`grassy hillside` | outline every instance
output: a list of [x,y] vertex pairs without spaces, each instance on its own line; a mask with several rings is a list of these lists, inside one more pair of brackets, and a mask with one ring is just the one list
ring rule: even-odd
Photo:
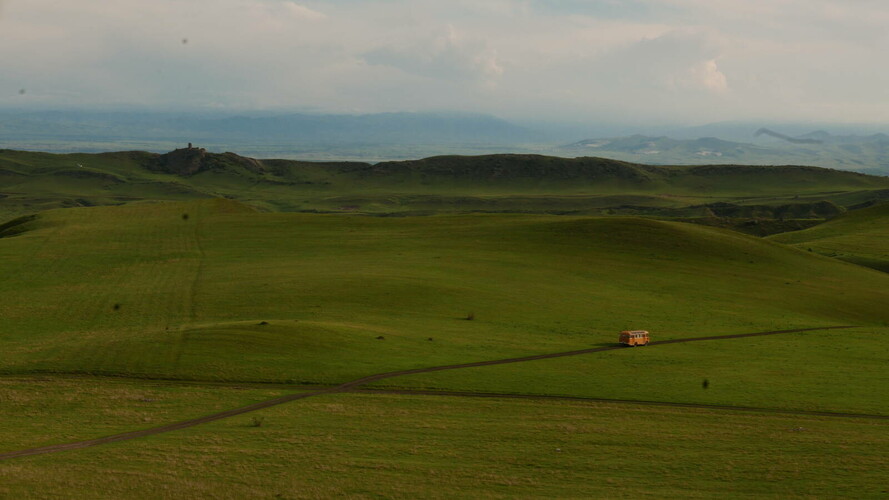
[[[798,248],[721,229],[644,218],[505,214],[458,214],[417,217],[371,217],[354,214],[268,213],[238,201],[215,198],[51,210],[0,224],[0,449],[0,453],[148,428],[388,371],[614,345],[619,329],[647,328],[657,340],[798,328],[857,325],[851,329],[628,348],[572,357],[431,373],[381,380],[375,389],[410,388],[572,396],[889,415],[885,368],[889,353],[889,275]],[[468,398],[438,395],[340,394],[323,395],[170,433],[61,453],[0,461],[0,497],[155,498],[159,496],[321,498],[344,496],[357,498],[556,497],[878,497],[886,492],[881,467],[889,442],[886,420],[547,399]],[[177,178],[213,177],[236,188],[239,176],[269,175],[268,168],[229,157],[223,173],[199,172]],[[876,207],[851,213],[823,226],[840,234],[865,234],[882,209]],[[164,177],[157,161],[144,175]]]
[[[740,375],[772,389],[751,393],[741,382],[728,393],[667,391],[658,397],[797,407],[823,407],[821,389],[850,391],[842,405],[857,410],[882,411],[871,382],[885,356],[889,275],[727,231],[679,223],[630,218],[560,217],[524,215],[475,215],[404,218],[259,213],[235,201],[211,200],[185,203],[150,203],[50,211],[20,225],[18,235],[0,239],[0,311],[7,325],[0,334],[0,370],[8,374],[42,372],[85,373],[162,378],[334,384],[376,372],[573,349],[614,343],[616,331],[630,327],[651,329],[661,339],[843,324],[870,328],[881,333],[863,348],[854,342],[825,360],[819,354],[844,338],[839,334],[802,334],[770,345],[812,355],[795,357],[719,344],[725,351],[715,362],[744,366]],[[625,385],[611,374],[634,370],[640,355],[620,352],[602,369],[578,384],[571,369],[550,371],[560,394],[611,395]],[[664,371],[661,383],[699,381],[697,367],[707,351],[652,349],[653,363],[683,366],[682,370]],[[853,367],[874,366],[854,389],[805,369],[813,355],[838,377]],[[773,396],[795,387],[800,395],[790,401],[773,401]],[[499,388],[513,393],[522,390],[505,375]],[[770,381],[767,372],[804,375]],[[744,361],[763,355],[761,364]],[[546,393],[540,385],[526,390]],[[626,394],[647,396],[644,389]]]
[[849,213],[816,227],[801,231],[772,236],[773,241],[788,244],[817,253],[883,271],[889,273],[889,203],[884,203]]
[[9,219],[50,208],[118,204],[139,200],[182,200],[224,197],[239,200],[263,210],[422,214],[456,212],[497,212],[654,215],[678,217],[830,218],[848,207],[889,196],[889,178],[810,167],[692,166],[648,166],[598,158],[567,159],[534,155],[441,156],[420,160],[372,164],[349,162],[319,163],[284,160],[255,160],[230,153],[213,154],[194,147],[162,155],[140,152],[59,155],[0,150],[0,218]]

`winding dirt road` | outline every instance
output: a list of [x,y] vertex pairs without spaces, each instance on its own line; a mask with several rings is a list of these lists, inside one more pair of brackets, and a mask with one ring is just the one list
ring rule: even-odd
[[[385,379],[409,375],[466,368],[497,365],[580,355],[627,348],[620,345],[520,357],[404,370],[375,374],[347,382],[335,387],[314,391],[283,396],[242,407],[161,426],[81,441],[0,453],[0,461],[20,457],[79,449],[169,432],[187,428],[319,395],[347,392],[355,392],[359,386]],[[642,401],[621,401],[586,398],[561,398],[568,399],[658,405],[710,409],[726,409],[853,418],[868,418],[889,419],[887,416],[849,413],[838,413],[803,411],[785,411],[776,409]],[[713,340],[722,340],[822,330],[853,328],[855,326],[835,326],[831,327],[797,329],[715,336],[676,339],[650,342],[650,346]],[[518,398],[545,398],[548,396],[531,396],[482,393],[452,392],[429,392],[430,394],[460,396]],[[408,394],[423,394],[423,391],[390,391]]]

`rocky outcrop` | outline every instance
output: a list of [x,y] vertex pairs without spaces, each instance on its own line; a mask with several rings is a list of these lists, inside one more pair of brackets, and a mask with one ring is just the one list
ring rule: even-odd
[[222,170],[234,168],[241,168],[258,173],[267,171],[260,160],[244,157],[231,152],[221,153],[209,153],[203,148],[188,147],[175,150],[155,157],[149,160],[146,166],[149,170],[184,176],[189,176],[210,170]]

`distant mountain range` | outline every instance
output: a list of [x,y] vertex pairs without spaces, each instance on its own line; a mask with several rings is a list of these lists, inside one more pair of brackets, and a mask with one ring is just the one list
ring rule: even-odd
[[824,131],[817,131],[798,136],[790,136],[761,127],[753,136],[761,139],[756,143],[733,142],[711,137],[692,139],[673,139],[665,136],[657,137],[638,135],[623,137],[581,140],[558,148],[559,155],[580,156],[586,155],[653,164],[729,164],[772,165],[783,164],[808,165],[878,173],[889,173],[889,136],[881,133],[869,135],[833,135]]
[[[766,128],[760,128],[754,133],[754,137],[758,137],[765,135],[776,138],[781,139],[794,144],[823,144],[824,140],[811,137],[794,137],[779,133]],[[806,135],[828,134],[826,132],[818,131]]]
[[644,135],[624,135],[621,131],[581,141],[568,142],[588,134],[608,133],[608,125],[591,123],[589,130],[554,128],[543,123],[519,125],[488,115],[463,113],[291,114],[259,113],[159,112],[31,111],[0,110],[0,148],[57,152],[101,152],[119,150],[141,150],[161,153],[193,144],[213,152],[234,151],[250,157],[330,161],[359,161],[376,162],[442,155],[480,155],[500,153],[533,154],[568,157],[593,156],[657,165],[688,164],[808,165],[889,175],[889,136],[878,132],[879,126],[855,127],[838,125],[808,133],[798,124],[760,126],[748,123],[722,123],[689,128],[650,130]]

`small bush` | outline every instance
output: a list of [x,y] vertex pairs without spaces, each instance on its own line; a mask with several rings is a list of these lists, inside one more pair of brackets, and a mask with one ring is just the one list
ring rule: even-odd
[[251,420],[251,422],[250,426],[253,427],[261,427],[264,421],[264,417],[261,417],[253,416]]
[[181,217],[182,217],[183,220],[188,220],[189,218],[189,214],[187,213],[183,213]]

